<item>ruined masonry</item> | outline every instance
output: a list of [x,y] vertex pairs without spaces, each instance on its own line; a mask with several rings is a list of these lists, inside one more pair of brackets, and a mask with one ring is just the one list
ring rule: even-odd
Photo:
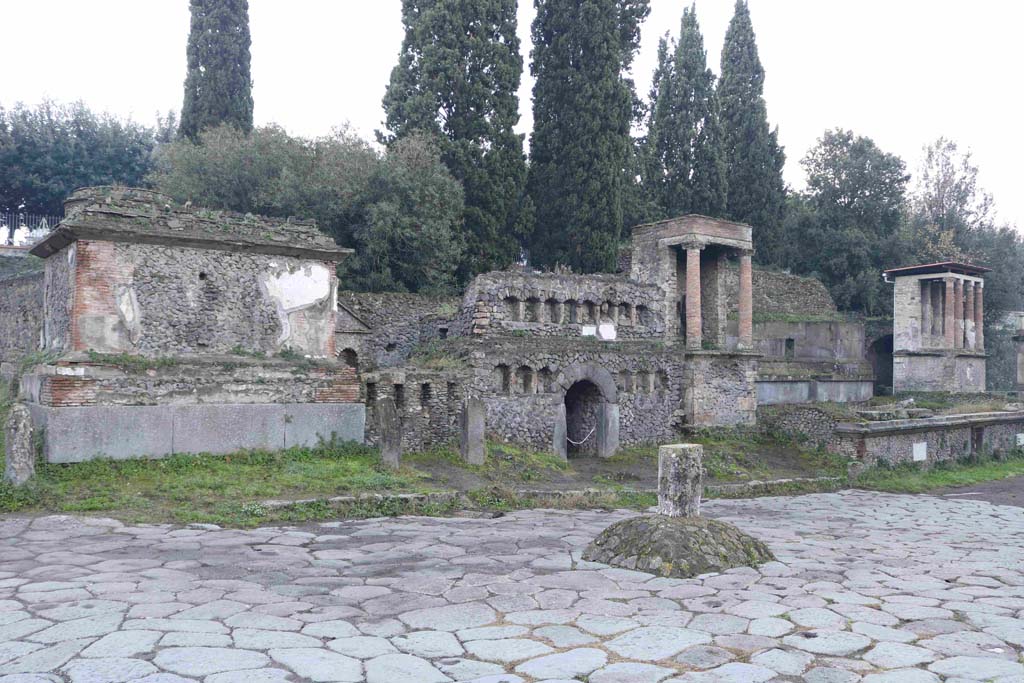
[[21,377],[20,396],[29,406],[35,427],[45,434],[44,454],[50,462],[74,462],[97,457],[158,457],[176,453],[226,453],[245,448],[278,448],[315,444],[320,437],[362,441],[365,415],[354,370],[335,357],[336,264],[348,253],[310,224],[178,207],[161,194],[136,189],[92,188],[76,191],[65,203],[65,220],[31,251],[46,262],[40,288],[19,284],[42,312],[32,350],[40,361]]
[[986,385],[986,360],[983,327],[984,274],[990,269],[956,262],[942,262],[931,264],[885,270],[886,281],[894,283],[894,326],[893,387],[896,392],[913,391],[948,391],[956,393],[984,392]]

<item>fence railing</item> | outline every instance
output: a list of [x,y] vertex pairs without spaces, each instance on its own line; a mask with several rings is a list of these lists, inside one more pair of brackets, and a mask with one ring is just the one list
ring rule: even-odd
[[0,245],[20,244],[26,241],[28,235],[42,235],[51,230],[62,220],[61,216],[39,214],[23,212],[0,212]]

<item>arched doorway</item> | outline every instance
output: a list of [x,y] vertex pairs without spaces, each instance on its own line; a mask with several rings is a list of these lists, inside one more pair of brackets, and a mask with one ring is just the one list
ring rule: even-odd
[[580,380],[573,384],[565,394],[564,402],[566,421],[566,453],[568,457],[593,456],[597,454],[597,443],[596,434],[603,400],[599,388],[590,380]]
[[610,372],[598,366],[580,365],[564,369],[559,378],[560,387],[564,392],[557,407],[552,450],[563,458],[588,456],[609,457],[619,449],[619,410],[616,385]]
[[874,385],[874,395],[891,395],[893,391],[893,335],[889,334],[877,339],[868,346],[867,358],[871,364],[875,378]]

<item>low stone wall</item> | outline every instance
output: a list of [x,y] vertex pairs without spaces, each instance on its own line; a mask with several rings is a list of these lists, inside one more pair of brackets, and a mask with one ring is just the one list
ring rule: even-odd
[[821,447],[827,446],[832,439],[837,423],[836,418],[826,410],[809,405],[759,406],[757,412],[758,427],[767,434],[793,438]]
[[869,379],[847,379],[785,378],[779,379],[762,377],[757,380],[757,395],[758,405],[773,405],[811,403],[822,401],[845,403],[850,402],[862,402],[871,399],[873,395],[873,382]]
[[954,415],[918,419],[871,422],[863,424],[843,423],[837,426],[828,446],[830,451],[858,460],[869,467],[884,463],[892,465],[912,463],[923,464],[957,460],[983,454],[1000,455],[1024,446],[1024,411]]
[[365,434],[366,444],[380,445],[380,426],[377,406],[381,400],[392,399],[401,425],[403,451],[420,451],[452,444],[457,440],[459,432],[459,415],[465,396],[466,375],[455,371],[408,368],[400,368],[368,373],[362,376],[367,415]]
[[43,320],[43,274],[42,271],[0,280],[0,361],[13,361],[39,349]]

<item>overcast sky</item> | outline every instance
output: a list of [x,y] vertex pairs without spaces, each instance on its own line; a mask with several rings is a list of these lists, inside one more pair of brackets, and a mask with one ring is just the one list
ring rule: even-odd
[[[787,156],[786,181],[797,188],[805,182],[799,160],[827,128],[843,127],[873,138],[884,150],[901,155],[914,171],[923,145],[943,134],[974,153],[984,186],[994,194],[1001,217],[1024,228],[1024,192],[1020,192],[1020,164],[1024,157],[1024,137],[1021,133],[1021,26],[1024,21],[1024,3],[1008,0],[974,0],[968,3],[943,0],[749,0],[760,53],[767,74],[765,94],[771,123],[778,125]],[[151,123],[156,112],[180,108],[189,22],[188,0],[0,0],[3,27],[0,104],[36,103],[46,96],[60,101],[83,100],[93,108]],[[320,135],[347,121],[368,137],[382,124],[381,98],[401,43],[400,0],[249,0],[256,123],[277,122],[295,134]],[[641,93],[647,93],[659,36],[668,30],[675,34],[686,0],[653,0],[633,73]],[[697,11],[712,68],[718,73],[721,47],[734,0],[697,0]],[[534,14],[531,0],[520,0],[519,26],[527,72],[521,89],[521,132],[530,130],[529,26]]]

